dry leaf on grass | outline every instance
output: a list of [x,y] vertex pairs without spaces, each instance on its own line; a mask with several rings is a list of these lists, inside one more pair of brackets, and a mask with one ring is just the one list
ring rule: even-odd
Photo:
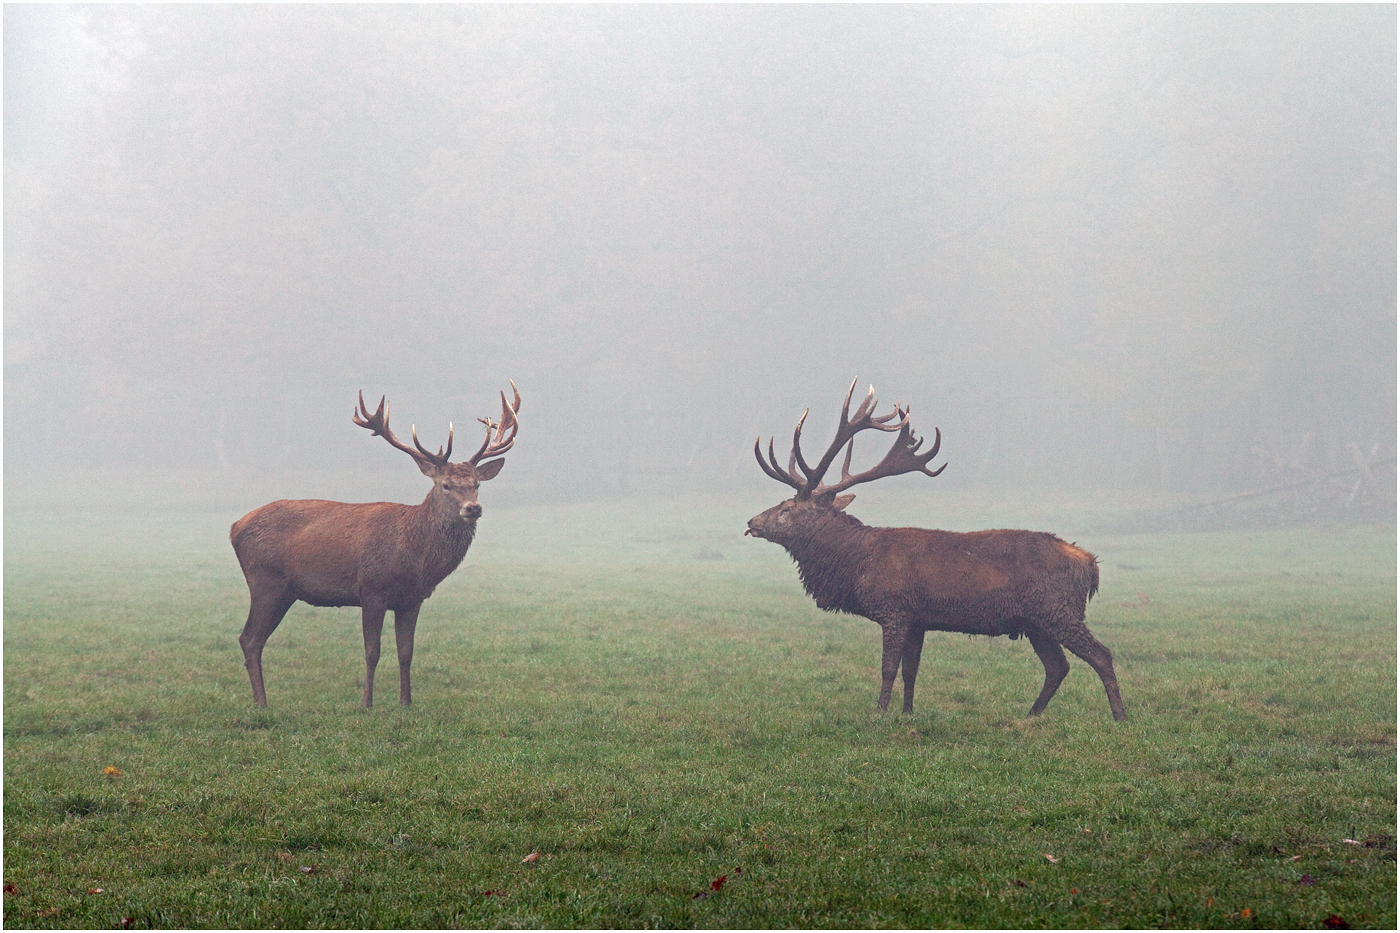
[[540,857],[540,853],[536,851],[531,853],[522,859],[522,863],[531,863],[537,861]]
[[743,868],[735,868],[732,872],[726,875],[721,875],[710,883],[710,890],[699,892],[693,895],[692,899],[706,899],[719,892],[728,880],[732,878],[737,878],[743,874]]

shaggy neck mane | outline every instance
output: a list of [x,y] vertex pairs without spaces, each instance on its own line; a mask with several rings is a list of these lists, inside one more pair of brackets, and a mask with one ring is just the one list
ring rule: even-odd
[[822,610],[856,612],[856,603],[853,583],[860,578],[853,565],[859,561],[864,550],[858,545],[868,528],[860,520],[843,512],[832,511],[820,525],[783,544],[797,564],[801,583]]

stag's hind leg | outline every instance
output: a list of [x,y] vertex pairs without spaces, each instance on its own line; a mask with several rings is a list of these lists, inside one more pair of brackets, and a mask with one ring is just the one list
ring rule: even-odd
[[1043,687],[1028,716],[1037,716],[1042,713],[1069,672],[1069,664],[1061,646],[1053,637],[1035,627],[1026,627],[1025,633],[1045,669],[1045,679]]
[[1115,722],[1127,719],[1116,678],[1111,651],[1096,639],[1083,623],[1079,622],[1070,629],[1062,640],[1065,647],[1089,664],[1099,676],[1104,686]]
[[270,636],[280,623],[296,599],[283,588],[272,588],[256,585],[250,582],[251,605],[245,626],[239,638],[256,705],[264,708],[267,704],[261,661],[263,649]]

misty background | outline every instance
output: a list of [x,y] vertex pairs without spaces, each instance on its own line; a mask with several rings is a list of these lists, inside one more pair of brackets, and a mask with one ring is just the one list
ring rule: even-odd
[[[942,477],[886,480],[871,489],[1081,496],[1178,506],[1371,465],[1381,482],[1356,486],[1376,515],[1393,520],[1396,431],[1396,7],[1370,6],[76,6],[4,6],[4,465],[6,509],[151,505],[245,511],[279,496],[419,501],[429,487],[409,460],[349,421],[357,391],[390,398],[395,431],[436,449],[454,421],[457,450],[469,455],[512,378],[523,396],[518,444],[482,503],[597,500],[642,493],[743,491],[767,506],[787,494],[752,462],[754,437],[776,435],[780,457],[804,407],[808,449],[821,452],[852,377],[911,408],[918,432],[943,431]],[[858,443],[857,461],[874,462],[885,436]]]

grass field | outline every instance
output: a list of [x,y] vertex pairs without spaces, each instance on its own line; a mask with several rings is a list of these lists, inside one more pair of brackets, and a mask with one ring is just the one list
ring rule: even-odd
[[392,635],[387,635],[374,711],[358,710],[363,663],[357,611],[294,607],[264,656],[270,708],[254,709],[237,642],[247,595],[226,537],[231,515],[5,515],[4,606],[4,920],[7,927],[1302,927],[1396,927],[1396,540],[1394,528],[1078,539],[1101,557],[1103,583],[1087,621],[1114,653],[1129,721],[1114,724],[1097,677],[1079,660],[1043,718],[1025,720],[1043,672],[1027,642],[929,635],[913,716],[877,715],[879,631],[867,620],[818,612],[779,547],[739,537],[745,518],[770,503],[489,508],[468,561],[425,606],[418,631],[413,708],[398,707]]

